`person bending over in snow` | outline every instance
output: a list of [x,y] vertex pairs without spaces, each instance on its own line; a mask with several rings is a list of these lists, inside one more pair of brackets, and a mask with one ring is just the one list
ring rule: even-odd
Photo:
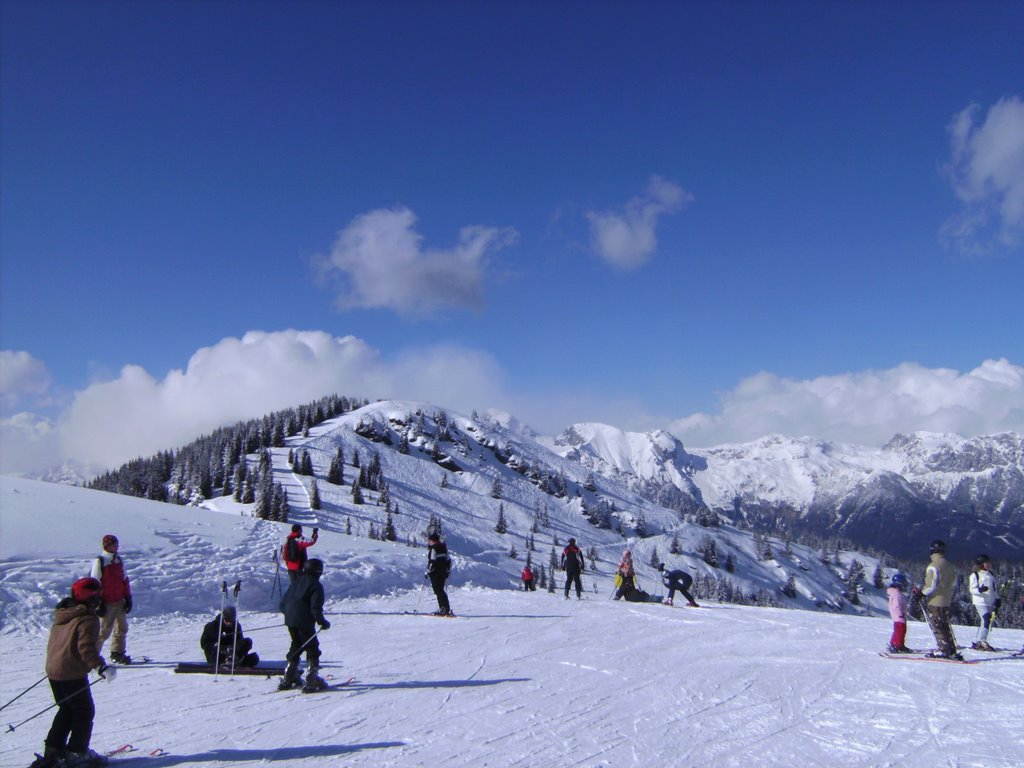
[[305,563],[302,574],[292,582],[280,602],[280,611],[284,613],[291,640],[291,644],[287,657],[287,666],[279,690],[297,687],[301,681],[299,669],[299,659],[304,651],[306,655],[307,666],[304,690],[320,690],[326,685],[319,675],[320,651],[316,626],[323,630],[328,630],[332,624],[324,617],[323,608],[325,599],[323,585],[319,582],[324,568],[322,560],[312,558]]
[[90,575],[102,583],[104,605],[101,622],[99,650],[113,633],[110,650],[110,658],[113,663],[130,664],[132,659],[126,653],[126,636],[128,631],[127,614],[131,612],[133,605],[130,583],[125,570],[123,561],[119,554],[119,540],[114,534],[104,535],[102,542],[103,552],[93,561]]
[[253,641],[245,637],[240,624],[237,620],[237,613],[234,606],[226,606],[222,613],[205,625],[201,636],[200,643],[208,664],[212,666],[219,665],[247,667],[256,667],[259,662],[259,655],[252,651]]
[[907,585],[906,576],[901,573],[895,573],[887,590],[888,602],[890,616],[893,622],[893,630],[887,650],[891,653],[909,653],[910,651],[905,644],[907,625],[908,601],[904,591]]
[[616,587],[616,591],[614,597],[615,600],[631,595],[637,588],[635,578],[635,570],[631,551],[627,548],[623,554],[617,568],[615,581]]
[[47,645],[45,671],[58,708],[44,743],[44,752],[30,768],[90,768],[107,765],[108,759],[90,749],[95,707],[87,677],[90,670],[96,670],[100,676],[113,679],[115,669],[109,669],[99,651],[100,622],[97,614],[103,603],[102,584],[96,579],[88,577],[77,580],[71,587],[71,596],[60,601],[56,607]]
[[932,655],[938,657],[962,660],[962,656],[958,653],[950,624],[950,608],[956,577],[952,564],[945,558],[946,546],[942,540],[934,540],[930,547],[930,563],[926,568],[924,589],[915,590],[916,594],[925,598],[927,602],[925,608],[933,634],[939,647]]
[[991,560],[987,554],[982,554],[976,558],[974,567],[969,579],[969,589],[973,604],[980,618],[980,625],[975,641],[972,645],[972,649],[986,651],[992,651],[996,650],[987,641],[988,635],[993,617],[1000,607],[1001,601],[997,594],[995,578],[991,572]]
[[425,577],[429,579],[438,602],[438,609],[434,614],[440,616],[453,616],[445,586],[451,570],[451,561],[446,545],[437,533],[431,533],[428,537],[428,563]]
[[691,575],[681,570],[677,570],[665,571],[665,563],[660,563],[658,569],[662,576],[662,580],[664,584],[668,589],[668,595],[664,602],[668,605],[673,605],[674,592],[679,591],[687,600],[690,607],[699,607],[694,599],[688,590],[693,581]]

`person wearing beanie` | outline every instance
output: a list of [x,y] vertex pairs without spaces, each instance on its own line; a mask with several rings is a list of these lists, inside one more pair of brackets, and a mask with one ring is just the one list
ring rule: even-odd
[[303,530],[301,525],[294,523],[282,547],[282,559],[285,564],[290,581],[294,581],[298,579],[308,558],[307,548],[314,546],[318,539],[319,529],[314,526],[310,540],[302,537]]
[[981,554],[976,558],[974,567],[969,578],[969,589],[973,605],[979,616],[980,623],[976,639],[971,649],[986,651],[996,651],[987,641],[993,618],[1000,606],[1001,601],[998,595],[996,582],[991,570],[991,558],[986,554]]
[[259,662],[259,655],[252,651],[253,639],[244,637],[243,630],[238,620],[235,606],[226,606],[222,612],[205,625],[199,642],[209,665],[213,666],[220,665],[244,667],[256,667]]
[[107,764],[106,758],[90,749],[95,711],[88,675],[92,669],[111,680],[113,676],[100,652],[100,622],[97,614],[103,602],[103,587],[96,578],[88,577],[77,580],[71,587],[71,595],[60,601],[56,607],[47,645],[45,671],[58,709],[44,742],[44,753],[32,764],[32,768],[90,768]]
[[119,550],[119,540],[114,534],[106,534],[102,540],[103,552],[93,561],[90,575],[101,582],[103,589],[103,599],[104,607],[101,613],[100,650],[107,640],[111,638],[110,658],[113,663],[128,664],[132,662],[126,651],[126,636],[128,632],[127,614],[131,612],[133,605],[130,583]]

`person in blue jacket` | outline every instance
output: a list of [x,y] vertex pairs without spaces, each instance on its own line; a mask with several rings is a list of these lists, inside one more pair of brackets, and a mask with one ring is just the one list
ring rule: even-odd
[[665,571],[665,563],[660,563],[658,569],[662,576],[663,583],[668,589],[668,596],[664,602],[668,605],[673,605],[674,592],[679,591],[687,600],[690,607],[700,607],[694,599],[688,590],[692,583],[693,579],[689,574],[681,570],[677,570]]
[[311,558],[304,564],[302,574],[290,584],[280,603],[280,610],[284,615],[291,639],[291,645],[288,653],[285,674],[279,687],[285,689],[297,687],[301,681],[298,661],[305,651],[307,664],[305,689],[318,689],[325,685],[319,675],[319,663],[321,655],[316,626],[323,630],[330,629],[330,622],[324,617],[323,608],[325,599],[324,590],[320,580],[324,566],[321,559]]

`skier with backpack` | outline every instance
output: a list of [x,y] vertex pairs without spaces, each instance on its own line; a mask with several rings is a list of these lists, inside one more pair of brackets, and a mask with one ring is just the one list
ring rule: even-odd
[[100,622],[98,613],[103,603],[103,587],[96,578],[86,577],[73,582],[70,596],[60,601],[56,607],[47,645],[45,671],[58,709],[44,743],[44,754],[39,756],[30,768],[92,768],[107,765],[108,759],[89,748],[96,709],[88,680],[89,671],[95,670],[102,677],[113,679],[114,669],[109,669],[100,652]]
[[446,544],[441,539],[439,534],[432,533],[428,535],[428,562],[425,577],[429,579],[438,602],[438,609],[434,615],[450,617],[454,615],[451,610],[449,599],[445,589],[445,585],[451,570],[451,561]]
[[323,610],[325,598],[324,589],[320,581],[324,566],[321,560],[314,558],[307,560],[299,577],[292,582],[280,602],[280,611],[284,614],[291,641],[287,657],[287,664],[284,676],[279,686],[279,691],[298,687],[302,680],[299,665],[300,658],[305,651],[307,665],[304,692],[313,692],[326,688],[326,683],[319,675],[319,663],[321,656],[317,635],[319,631],[329,629],[332,624],[324,617]]
[[570,538],[567,545],[562,552],[560,564],[566,574],[566,580],[564,592],[565,599],[569,599],[570,586],[574,585],[578,599],[582,599],[582,590],[581,575],[585,566],[583,554],[577,545],[575,538]]
[[307,549],[315,545],[318,539],[319,529],[314,526],[310,540],[302,537],[303,530],[301,525],[294,523],[282,547],[282,558],[287,569],[290,581],[294,582],[299,577],[308,558]]

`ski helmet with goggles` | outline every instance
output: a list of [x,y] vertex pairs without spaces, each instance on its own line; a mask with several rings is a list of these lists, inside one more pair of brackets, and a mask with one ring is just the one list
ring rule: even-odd
[[946,549],[946,545],[944,541],[936,539],[931,543],[929,552],[932,554],[941,553],[945,554]]
[[905,587],[907,584],[907,578],[904,574],[897,572],[892,576],[891,581],[891,586],[900,587]]
[[71,596],[76,602],[85,603],[93,599],[99,600],[102,596],[102,586],[99,580],[91,577],[85,577],[74,582],[71,588]]
[[315,575],[322,575],[324,569],[324,565],[322,560],[316,558],[312,558],[307,560],[303,567],[303,572]]

